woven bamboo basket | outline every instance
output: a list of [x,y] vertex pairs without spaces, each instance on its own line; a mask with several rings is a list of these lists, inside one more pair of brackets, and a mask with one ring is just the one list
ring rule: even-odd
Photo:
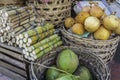
[[117,48],[120,38],[118,35],[117,37],[117,35],[112,38],[108,40],[103,40],[105,41],[101,40],[95,40],[87,38],[79,38],[73,34],[69,32],[64,28],[63,27],[61,31],[63,39],[67,45],[76,46],[84,50],[86,50],[91,53],[94,53],[99,56],[107,63],[110,63],[108,62],[112,61],[113,58]]
[[47,68],[43,67],[44,66],[36,65],[39,64],[41,64],[47,66],[51,66],[55,64],[56,58],[61,51],[65,49],[70,49],[74,51],[78,56],[80,61],[80,65],[85,66],[90,70],[93,75],[93,80],[110,80],[110,71],[108,67],[101,59],[102,58],[100,58],[94,54],[89,54],[88,52],[84,52],[80,49],[76,47],[68,46],[62,46],[60,47],[55,49],[46,55],[45,55],[36,62],[37,63],[38,64],[34,64],[35,65],[31,64],[30,69],[30,76],[31,80],[45,80],[45,76]]
[[[35,15],[36,13],[37,17],[41,17],[45,19],[46,22],[54,23],[56,25],[63,22],[65,18],[69,17],[70,15],[71,17],[71,0],[48,0],[49,2],[43,2],[45,1],[46,0],[42,0],[40,1],[40,0],[39,1],[39,2],[34,2],[35,11]],[[29,1],[32,2],[33,2],[33,0]],[[41,1],[43,1],[42,3]]]

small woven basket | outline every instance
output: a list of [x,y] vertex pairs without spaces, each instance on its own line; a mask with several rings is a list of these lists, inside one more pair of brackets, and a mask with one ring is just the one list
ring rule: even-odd
[[71,17],[71,0],[48,0],[49,2],[43,2],[47,0],[44,0],[41,2],[42,0],[40,2],[40,0],[39,1],[39,2],[34,2],[35,11],[35,15],[36,13],[38,17],[40,17],[44,18],[46,22],[54,23],[56,25],[63,22],[65,18],[69,17],[70,15]]
[[102,41],[104,40],[96,40],[85,38],[79,38],[73,34],[69,32],[64,28],[62,28],[61,33],[62,33],[62,37],[66,44],[72,46],[76,46],[84,50],[86,50],[91,53],[95,53],[96,55],[101,57],[106,63],[109,63],[113,58],[117,48],[119,40],[120,40],[120,37],[119,36],[115,36],[114,38],[107,40]]
[[[58,55],[62,50],[66,49],[70,49],[74,51],[78,56],[79,57],[80,65],[85,66],[88,68],[89,68],[89,69],[93,75],[93,80],[110,80],[110,71],[108,67],[101,59],[102,58],[100,58],[94,54],[89,54],[88,52],[86,53],[87,52],[82,52],[81,49],[80,49],[76,47],[66,46],[62,46],[60,47],[55,49],[49,53],[45,55],[41,58],[35,63],[41,64],[47,66],[51,66],[55,64],[57,62],[55,62]],[[31,64],[29,71],[30,69],[30,76],[31,80],[45,80],[45,76],[46,72],[47,69],[44,67],[36,64],[36,65]]]

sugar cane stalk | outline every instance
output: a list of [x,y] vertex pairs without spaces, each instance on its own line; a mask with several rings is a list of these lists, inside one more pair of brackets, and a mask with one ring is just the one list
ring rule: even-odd
[[46,24],[46,25],[42,27],[38,27],[34,29],[36,30],[31,30],[26,32],[25,34],[24,32],[25,37],[28,38],[37,34],[38,33],[42,33],[43,32],[54,28],[54,25],[52,24]]
[[[38,41],[42,40],[44,38],[53,34],[55,30],[56,29],[52,29],[48,31],[43,33],[44,34],[39,34],[30,38],[28,38],[28,43],[31,45],[37,42]],[[40,37],[39,38],[39,36],[40,36]]]
[[59,38],[55,39],[52,41],[48,43],[42,45],[38,48],[36,49],[31,53],[36,54],[48,47],[53,45],[60,40],[60,36]]
[[56,34],[54,35],[53,35],[37,43],[29,47],[28,48],[29,53],[30,52],[35,49],[39,47],[39,46],[49,42],[54,39],[55,39],[59,38],[57,34]]
[[44,55],[50,51],[54,48],[58,47],[58,46],[62,45],[62,41],[59,41],[59,42],[55,44],[52,46],[51,46],[37,54],[35,57],[37,57],[34,59],[37,59]]

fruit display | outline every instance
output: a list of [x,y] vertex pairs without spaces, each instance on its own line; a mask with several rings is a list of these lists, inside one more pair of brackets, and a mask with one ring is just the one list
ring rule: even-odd
[[77,55],[73,51],[69,49],[64,49],[66,50],[61,51],[57,58],[56,62],[56,66],[54,65],[53,64],[52,68],[47,69],[46,76],[46,80],[92,80],[92,76],[88,68],[84,66],[79,65],[80,62]]
[[[90,2],[89,5],[83,6],[78,3],[77,5],[82,9],[77,11],[80,13],[75,12],[73,3],[72,2],[73,0],[31,0],[32,2],[28,4],[29,0],[26,0],[24,6],[17,6],[11,5],[0,7],[0,40],[2,57],[3,58],[2,62],[4,68],[4,65],[8,67],[14,67],[19,73],[24,73],[25,70],[25,74],[29,74],[30,75],[19,74],[18,78],[22,76],[30,78],[29,80],[110,80],[110,72],[108,67],[105,62],[109,62],[113,56],[114,51],[115,52],[118,42],[118,38],[114,39],[116,36],[120,35],[120,19],[113,13],[109,15],[106,13],[106,9],[102,8],[99,4]],[[18,63],[15,61],[17,60],[21,61]],[[5,65],[3,62],[4,62],[10,65]],[[19,72],[19,68],[23,70]],[[20,64],[25,63],[25,66]],[[75,2],[80,0],[74,0]],[[23,56],[17,56],[21,54]],[[16,64],[10,64],[14,62]],[[15,71],[9,70],[13,72]]]
[[[72,34],[84,37],[85,36],[81,36],[87,33],[85,32],[89,32],[90,33],[89,35],[92,36],[94,37],[90,37],[88,36],[88,38],[91,38],[97,40],[108,40],[114,36],[112,35],[120,34],[120,22],[118,17],[117,16],[116,17],[114,13],[109,15],[108,16],[106,12],[105,14],[105,9],[101,8],[99,5],[99,4],[92,2],[90,2],[89,5],[84,6],[81,11],[77,14],[75,18],[69,17],[70,18],[66,18],[65,23],[65,29],[69,31],[67,32],[71,32]],[[73,22],[71,26],[71,22],[69,28],[68,27],[69,24],[66,24],[66,22],[69,22],[69,19],[72,19],[72,23]]]

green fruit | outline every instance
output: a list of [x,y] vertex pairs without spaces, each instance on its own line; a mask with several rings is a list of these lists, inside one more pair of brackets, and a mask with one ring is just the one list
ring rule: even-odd
[[[58,76],[60,72],[54,69],[48,69],[47,72],[46,76],[46,80],[55,80]],[[55,68],[57,67],[53,66],[51,66]]]
[[67,50],[64,50],[58,55],[57,60],[57,66],[58,68],[68,72],[71,73],[73,73],[77,68],[79,64],[79,60],[77,55],[71,50],[69,49],[65,49]]
[[79,80],[75,77],[77,76],[69,75],[65,75],[65,76],[55,79],[58,80]]
[[65,73],[60,73],[58,76],[58,78],[62,77],[66,75]]
[[79,80],[92,80],[92,76],[89,70],[88,69],[88,68],[82,66],[80,69],[80,76],[79,74],[80,78]]

